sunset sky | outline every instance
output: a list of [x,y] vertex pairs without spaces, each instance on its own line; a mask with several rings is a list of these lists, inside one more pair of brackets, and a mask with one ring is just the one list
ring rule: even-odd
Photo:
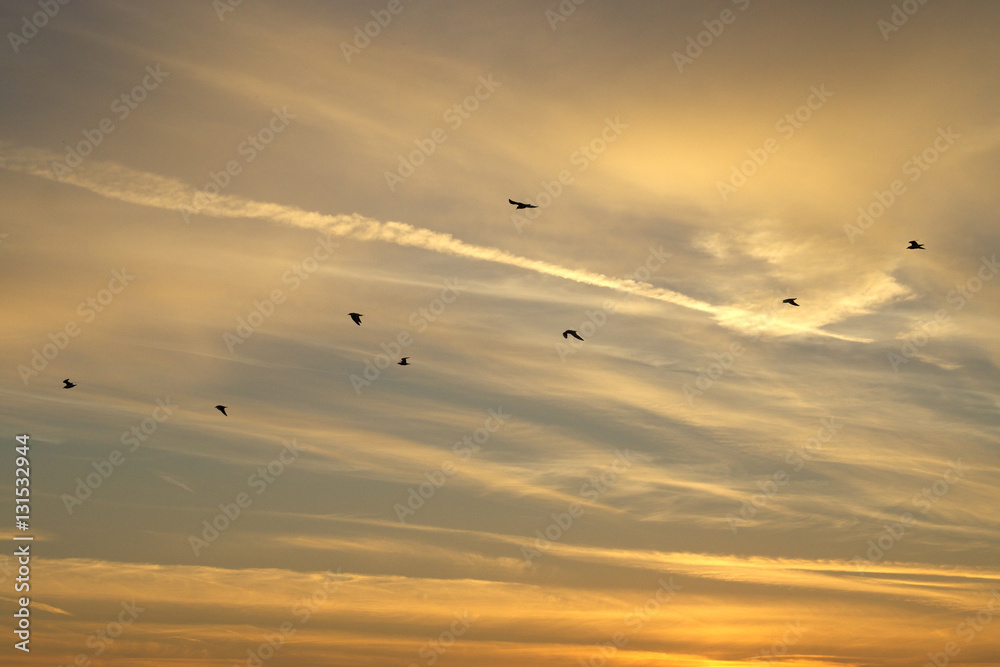
[[[1000,666],[1000,238],[1000,4],[986,0],[688,1],[199,0],[195,2],[12,0],[0,4],[0,207],[2,495],[7,512],[0,565],[4,665],[381,667],[744,666],[775,660],[788,667]],[[31,653],[14,649],[13,613],[18,604],[14,535],[31,535]],[[30,531],[14,528],[15,435],[30,434]],[[517,212],[508,199],[539,206]]]

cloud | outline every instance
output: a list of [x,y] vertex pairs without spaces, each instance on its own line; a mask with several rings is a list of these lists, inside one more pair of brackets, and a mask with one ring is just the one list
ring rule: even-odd
[[0,157],[0,167],[51,180],[65,182],[105,197],[137,205],[200,214],[220,218],[256,218],[297,227],[314,229],[330,235],[420,248],[434,252],[507,265],[580,283],[637,295],[713,315],[721,324],[743,331],[761,331],[782,334],[808,334],[863,342],[867,339],[838,334],[819,328],[769,318],[728,306],[715,306],[677,292],[632,279],[620,279],[579,269],[571,269],[548,262],[526,258],[497,248],[469,244],[451,235],[399,222],[382,222],[359,215],[328,215],[274,203],[257,202],[225,194],[204,198],[208,201],[198,207],[191,188],[182,182],[108,162],[92,160],[58,179],[50,165],[63,157],[44,150],[30,148],[8,149]]
[[187,485],[181,481],[165,473],[157,471],[157,476],[169,483],[181,488],[191,494],[196,494],[196,492]]

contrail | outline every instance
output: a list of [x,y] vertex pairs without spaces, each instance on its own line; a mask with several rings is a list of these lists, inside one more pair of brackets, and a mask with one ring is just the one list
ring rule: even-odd
[[[296,227],[320,230],[331,235],[366,241],[378,241],[419,248],[440,253],[503,264],[576,282],[633,294],[710,314],[722,325],[741,330],[761,330],[761,315],[727,306],[717,306],[691,298],[683,294],[631,279],[620,279],[589,271],[566,268],[549,262],[527,258],[493,247],[469,244],[451,235],[399,222],[381,222],[358,214],[334,215],[311,212],[294,206],[254,201],[231,195],[202,195],[196,208],[192,203],[196,190],[183,182],[105,161],[90,160],[57,179],[50,164],[65,157],[40,148],[6,149],[0,157],[0,166],[6,169],[77,186],[104,197],[142,206],[177,211],[188,216],[193,213],[219,218],[256,218]],[[847,337],[810,327],[770,320],[765,326],[775,333],[808,333],[862,342],[868,340]]]

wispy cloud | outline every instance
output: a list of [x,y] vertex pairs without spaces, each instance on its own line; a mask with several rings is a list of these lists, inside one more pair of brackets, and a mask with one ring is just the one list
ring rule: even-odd
[[161,479],[186,491],[191,494],[195,494],[197,493],[186,484],[179,480],[165,473],[159,471],[155,474]]
[[[769,318],[761,318],[760,314],[728,306],[717,306],[641,281],[617,278],[520,256],[497,248],[470,244],[451,235],[399,222],[382,222],[356,214],[323,214],[281,204],[251,201],[236,196],[219,194],[198,209],[198,213],[211,217],[264,219],[291,226],[314,229],[331,235],[365,241],[377,241],[418,248],[444,254],[503,264],[580,283],[632,294],[710,314],[725,326],[742,331],[753,331],[777,334],[808,334],[864,342],[869,339],[841,335],[820,328]],[[194,189],[177,180],[135,170],[115,163],[92,160],[59,180],[49,165],[61,157],[45,150],[29,148],[7,148],[3,147],[0,166],[10,170],[71,184],[105,197],[137,205],[181,212],[190,208]]]

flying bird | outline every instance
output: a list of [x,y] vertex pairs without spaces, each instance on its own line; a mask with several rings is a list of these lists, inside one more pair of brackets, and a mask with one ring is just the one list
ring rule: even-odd
[[361,324],[361,320],[362,314],[356,313],[349,313],[350,316],[355,323],[360,326]]
[[907,249],[925,249],[924,245],[921,244],[914,240],[910,242],[910,244]]
[[795,306],[800,306],[800,304],[796,303],[796,298],[792,298],[784,299],[781,303],[786,303]]
[[404,357],[398,362],[398,365],[402,365],[403,366],[408,365],[412,365],[407,361],[410,357]]
[[219,405],[215,406],[223,415],[228,416],[226,412],[226,408],[227,406],[222,405]]
[[528,208],[537,208],[536,205],[527,204],[519,202],[509,199],[509,203],[516,206],[518,210]]
[[69,389],[74,387],[77,386],[77,385],[69,380],[70,379],[65,379],[64,382],[64,387],[62,388]]
[[574,330],[567,330],[562,333],[563,337],[568,339],[568,336],[571,335],[578,340],[583,341],[584,339]]

